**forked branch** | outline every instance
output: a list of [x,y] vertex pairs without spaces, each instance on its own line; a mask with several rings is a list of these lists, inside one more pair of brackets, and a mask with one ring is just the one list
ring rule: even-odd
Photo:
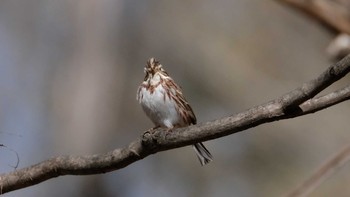
[[5,174],[0,175],[0,193],[4,193],[37,184],[46,180],[63,175],[83,175],[103,173],[120,169],[125,167],[132,163],[150,155],[158,152],[185,146],[204,141],[226,136],[232,134],[266,123],[300,116],[316,112],[346,100],[350,98],[350,86],[323,96],[316,98],[312,98],[336,81],[345,76],[350,70],[350,55],[342,60],[331,66],[317,78],[306,83],[292,91],[280,97],[265,104],[260,105],[238,114],[216,120],[195,125],[183,128],[174,129],[172,133],[168,133],[163,129],[158,129],[151,133],[145,132],[142,137],[130,143],[127,147],[113,150],[113,151],[103,154],[80,156],[61,156],[50,159],[29,167],[21,169]]

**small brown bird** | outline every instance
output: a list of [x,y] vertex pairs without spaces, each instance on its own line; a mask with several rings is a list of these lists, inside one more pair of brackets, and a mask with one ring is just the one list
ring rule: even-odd
[[[151,120],[155,124],[155,128],[161,127],[170,128],[187,126],[192,124],[196,124],[196,118],[191,107],[184,97],[181,89],[162,67],[160,63],[153,58],[150,58],[144,68],[145,76],[144,80],[139,87],[137,93],[137,99],[141,105],[144,111]],[[210,153],[202,143],[192,145],[201,164],[204,165],[212,161],[212,157]]]

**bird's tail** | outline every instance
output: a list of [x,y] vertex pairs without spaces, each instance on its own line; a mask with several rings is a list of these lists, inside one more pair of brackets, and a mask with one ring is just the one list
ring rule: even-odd
[[205,165],[212,161],[212,156],[211,154],[202,143],[196,143],[198,144],[194,144],[193,147],[200,162],[203,167]]

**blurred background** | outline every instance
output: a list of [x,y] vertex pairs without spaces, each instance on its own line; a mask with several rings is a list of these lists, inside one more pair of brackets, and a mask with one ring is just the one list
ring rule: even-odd
[[[156,57],[180,86],[195,112],[199,122],[209,121],[237,113],[280,96],[323,72],[332,63],[325,50],[335,35],[313,20],[278,2],[269,0],[167,1],[86,0],[82,1],[56,0],[1,0],[0,8],[0,143],[16,151],[20,158],[19,169],[59,155],[79,155],[101,153],[125,146],[153,125],[143,112],[136,99],[136,91],[144,76],[143,68],[148,58]],[[126,196],[202,196],[235,196],[240,197],[263,196],[267,197],[284,195],[301,183],[318,167],[333,154],[350,142],[348,131],[350,111],[348,101],[320,112],[302,117],[265,124],[249,130],[205,143],[215,158],[209,166],[201,167],[192,149],[185,147],[152,155],[123,169],[105,174],[86,176],[67,176],[55,178],[34,186],[8,193],[5,197],[24,196],[28,197],[47,196],[99,196],[103,197]],[[350,196],[349,184],[350,178],[349,166],[346,166],[312,192],[311,196],[330,196],[336,192],[338,196]],[[12,172],[16,161],[16,155],[8,149],[0,147],[0,173]],[[325,91],[329,92],[350,83],[346,78]]]

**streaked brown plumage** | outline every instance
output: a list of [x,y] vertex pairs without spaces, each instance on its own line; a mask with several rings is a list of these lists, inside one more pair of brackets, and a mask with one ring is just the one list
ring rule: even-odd
[[[165,127],[170,129],[176,127],[184,127],[192,124],[196,124],[196,117],[191,107],[184,97],[181,89],[162,67],[160,63],[153,58],[150,58],[147,62],[145,69],[145,77],[137,92],[137,99],[140,103],[144,111],[151,120],[155,124],[155,128],[160,127]],[[193,145],[195,151],[202,165],[204,165],[212,161],[212,156],[202,143],[198,143]]]

